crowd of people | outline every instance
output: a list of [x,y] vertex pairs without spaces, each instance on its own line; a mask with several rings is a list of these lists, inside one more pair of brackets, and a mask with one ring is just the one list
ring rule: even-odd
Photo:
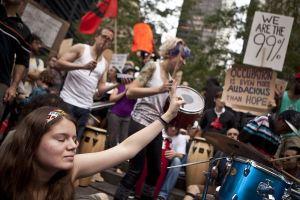
[[[102,170],[116,166],[129,159],[129,166],[119,184],[114,199],[121,200],[135,198],[137,185],[145,167],[147,172],[139,198],[144,200],[151,199],[167,200],[182,170],[180,167],[170,169],[162,173],[162,162],[164,158],[168,166],[176,166],[186,163],[193,139],[212,132],[226,135],[233,140],[248,144],[271,160],[282,157],[292,157],[275,163],[272,167],[279,171],[285,170],[296,184],[300,177],[299,151],[300,147],[300,73],[295,73],[289,84],[289,89],[282,94],[276,93],[275,98],[276,104],[267,116],[255,116],[234,111],[222,101],[222,86],[215,78],[208,78],[206,87],[201,92],[205,98],[205,108],[199,117],[184,130],[169,124],[185,102],[183,98],[176,96],[176,87],[180,84],[176,80],[176,74],[182,70],[191,52],[186,43],[181,38],[169,38],[158,48],[159,59],[151,58],[151,52],[139,52],[143,65],[137,76],[134,62],[127,62],[121,72],[110,64],[110,59],[103,53],[110,48],[114,38],[114,31],[107,27],[98,30],[95,35],[93,44],[76,44],[60,57],[52,56],[45,63],[38,55],[43,45],[41,39],[30,31],[17,14],[21,1],[4,0],[0,7],[0,118],[1,122],[0,133],[1,140],[0,153],[0,195],[1,199],[49,199],[53,200],[74,199],[74,189],[77,179],[95,174]],[[80,153],[77,149],[81,142],[92,111],[91,107],[96,99],[104,100],[115,103],[103,114],[108,124],[101,127],[107,129],[106,149],[100,152]],[[226,161],[223,160],[213,167],[212,175],[215,185],[221,185],[226,173]],[[107,199],[104,194],[76,197],[78,199]],[[186,199],[197,199],[198,190],[188,190]],[[231,156],[226,152],[215,151],[214,157]],[[118,72],[135,78],[117,79]],[[168,101],[169,109],[164,108]]]

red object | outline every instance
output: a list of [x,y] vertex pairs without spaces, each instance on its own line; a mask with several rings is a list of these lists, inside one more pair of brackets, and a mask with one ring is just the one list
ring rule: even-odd
[[[168,139],[164,139],[162,148],[161,157],[161,162],[160,175],[157,181],[154,193],[155,200],[158,195],[163,184],[165,177],[167,173],[167,168],[169,164],[169,160],[165,157],[165,152],[168,150],[170,150],[171,141]],[[145,160],[143,171],[136,185],[136,194],[137,196],[141,196],[142,191],[144,183],[148,174],[147,165],[147,160]],[[150,175],[151,177],[151,174]]]
[[0,135],[4,135],[4,133],[6,133],[8,127],[9,121],[9,119],[7,118],[1,123],[0,130]]
[[223,126],[222,123],[221,123],[219,118],[215,118],[213,122],[211,124],[212,127],[216,129],[222,129]]
[[300,77],[300,73],[297,73],[294,75],[295,79],[299,79]]
[[134,25],[133,30],[133,39],[132,52],[140,51],[144,51],[150,53],[152,53],[154,50],[154,44],[153,33],[151,28],[148,24],[144,23],[138,23]]
[[102,22],[103,17],[104,18],[112,18],[117,16],[118,7],[117,0],[104,0],[101,2],[99,2],[95,8],[85,14],[81,19],[79,30],[81,33],[88,34],[94,34]]

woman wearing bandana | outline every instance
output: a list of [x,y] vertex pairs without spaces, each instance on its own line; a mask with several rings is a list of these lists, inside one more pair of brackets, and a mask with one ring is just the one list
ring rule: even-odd
[[[129,135],[146,127],[154,121],[163,113],[163,109],[168,96],[172,78],[176,73],[185,63],[185,59],[190,56],[190,50],[185,45],[182,39],[176,38],[169,38],[160,47],[159,52],[162,59],[155,62],[149,61],[143,68],[139,75],[129,86],[126,94],[128,98],[138,99],[131,114],[131,119],[128,134]],[[115,195],[115,199],[127,200],[128,196],[134,195],[135,186],[143,170],[145,160],[147,160],[147,167],[148,171],[141,197],[142,200],[153,199],[154,191],[155,186],[160,173],[160,160],[162,141],[162,136],[160,133],[150,144],[136,155],[130,162],[128,171],[122,179]]]

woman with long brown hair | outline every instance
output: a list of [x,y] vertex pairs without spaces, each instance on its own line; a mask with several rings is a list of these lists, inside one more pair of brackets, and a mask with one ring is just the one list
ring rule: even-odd
[[88,176],[115,165],[123,161],[131,158],[159,134],[166,124],[174,118],[183,102],[180,98],[176,97],[174,93],[176,86],[174,83],[171,94],[171,102],[168,111],[150,125],[132,135],[119,145],[106,151],[84,154],[79,154],[75,155],[76,149],[78,145],[76,137],[76,127],[74,122],[70,116],[63,111],[53,107],[42,107],[37,109],[26,116],[16,129],[16,131],[4,143],[0,148],[0,171],[1,175],[0,184],[0,195],[1,199],[24,200],[30,199],[37,200],[43,199],[50,200],[72,200],[74,191],[73,183],[79,178]]

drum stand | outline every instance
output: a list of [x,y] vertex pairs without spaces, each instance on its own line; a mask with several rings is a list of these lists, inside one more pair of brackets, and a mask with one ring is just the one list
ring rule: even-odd
[[212,180],[210,179],[212,179],[211,174],[212,169],[215,165],[217,160],[218,161],[223,159],[227,159],[229,157],[220,157],[218,158],[211,158],[209,164],[208,172],[205,175],[206,177],[204,189],[202,195],[202,200],[205,200],[206,198],[206,197],[208,190],[209,185]]

